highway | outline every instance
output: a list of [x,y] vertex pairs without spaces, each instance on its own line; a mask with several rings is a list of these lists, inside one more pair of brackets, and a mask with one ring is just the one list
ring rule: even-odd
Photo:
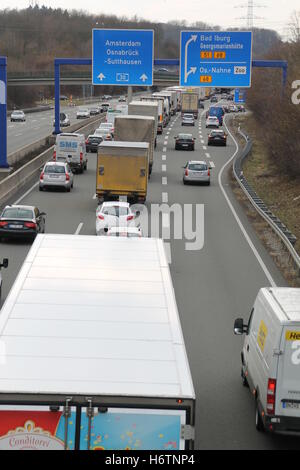
[[[153,171],[149,185],[146,206],[149,215],[152,204],[179,204],[184,212],[188,205],[204,205],[204,247],[198,251],[186,251],[185,246],[186,240],[173,239],[173,219],[166,214],[163,218],[164,229],[171,228],[170,252],[171,262],[170,267],[196,393],[197,406],[195,449],[299,449],[299,440],[293,437],[274,436],[258,433],[255,428],[254,403],[248,389],[243,387],[240,375],[240,355],[243,339],[233,335],[233,322],[236,317],[247,319],[259,288],[272,284],[284,287],[286,283],[254,232],[246,217],[231,191],[228,178],[230,163],[237,150],[237,143],[229,135],[227,147],[207,147],[204,110],[194,127],[182,128],[179,114],[172,119],[162,136],[158,136]],[[88,154],[88,170],[82,175],[75,175],[73,190],[69,193],[55,191],[39,192],[37,180],[32,181],[9,201],[37,206],[47,214],[46,232],[88,235],[95,235],[95,212],[97,205],[95,197],[95,180],[96,154]],[[8,257],[10,265],[3,273],[4,280],[3,297],[6,297],[30,247],[30,243],[16,242],[1,243],[1,257]],[[212,168],[211,186],[184,186],[182,182],[182,167],[189,159],[210,161]],[[174,136],[183,131],[192,133],[197,138],[195,152],[174,151]],[[43,132],[52,129],[53,112],[40,113],[51,121],[45,120]],[[32,115],[25,124],[32,133],[36,116]],[[22,128],[20,124],[16,124],[10,131],[16,137],[16,128]],[[225,125],[230,120],[227,115]]]

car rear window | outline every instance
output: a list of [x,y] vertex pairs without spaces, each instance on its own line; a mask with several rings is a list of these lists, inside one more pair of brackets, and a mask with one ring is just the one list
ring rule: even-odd
[[9,218],[28,219],[28,218],[31,219],[33,218],[33,211],[29,209],[15,208],[8,208],[3,211],[2,217]]
[[111,206],[107,207],[102,208],[101,212],[106,215],[110,215],[118,217],[124,216],[128,215],[129,212],[127,207]]
[[65,173],[65,167],[61,165],[48,165],[47,167],[46,165],[44,172],[48,174],[51,173],[61,174]]
[[186,134],[179,134],[178,137],[179,139],[188,140],[192,140],[193,136],[192,138],[192,135]]
[[193,171],[203,171],[207,170],[207,165],[205,164],[189,164],[188,168]]

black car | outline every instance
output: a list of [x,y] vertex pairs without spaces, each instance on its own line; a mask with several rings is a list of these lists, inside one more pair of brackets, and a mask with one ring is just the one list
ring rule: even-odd
[[29,238],[34,239],[38,233],[45,233],[45,218],[46,214],[44,212],[40,212],[38,208],[33,206],[11,205],[7,205],[4,209],[0,217],[0,239],[6,238]]
[[200,109],[204,109],[204,104],[202,100],[199,100],[198,104],[198,108]]
[[106,112],[110,107],[110,104],[108,103],[102,103],[100,106],[100,110],[101,114],[102,112]]
[[98,146],[103,140],[104,139],[100,136],[98,136],[90,135],[86,140],[86,151],[89,152],[97,152],[98,148]]
[[213,104],[214,101],[215,103],[218,102],[218,98],[216,96],[212,96],[210,100]]
[[90,113],[91,117],[92,115],[96,115],[100,114],[100,108],[98,107],[93,107],[91,108],[90,109]]
[[196,139],[191,135],[193,134],[178,134],[178,136],[174,137],[175,141],[175,150],[184,149],[190,150],[194,150],[195,146],[195,141]]
[[227,134],[222,130],[217,129],[211,131],[208,136],[208,145],[221,145],[226,146],[227,144]]

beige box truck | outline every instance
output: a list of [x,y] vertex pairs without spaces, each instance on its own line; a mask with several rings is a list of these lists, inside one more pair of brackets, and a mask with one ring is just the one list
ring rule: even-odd
[[156,147],[157,134],[158,114],[158,104],[157,102],[149,101],[133,101],[129,104],[128,109],[128,114],[130,115],[149,116],[155,118],[154,135],[154,147]]
[[126,196],[128,201],[131,201],[144,203],[146,199],[148,182],[148,163],[149,145],[147,142],[109,141],[102,141],[98,148],[96,176],[96,194],[99,202],[106,200],[118,198],[122,196]]
[[128,115],[126,116],[118,116],[115,120],[115,126],[114,137],[116,141],[141,142],[147,142],[149,145],[149,153],[148,157],[149,161],[148,166],[148,176],[150,176],[152,170],[154,154],[155,138],[155,118],[151,116],[135,115]]

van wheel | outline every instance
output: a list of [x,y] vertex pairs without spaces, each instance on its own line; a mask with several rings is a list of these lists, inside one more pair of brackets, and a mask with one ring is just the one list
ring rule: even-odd
[[258,408],[258,404],[256,401],[255,418],[255,423],[256,429],[260,432],[264,432],[265,430],[263,422]]
[[243,371],[243,368],[241,371],[242,382],[243,386],[249,388],[249,385],[246,377]]

